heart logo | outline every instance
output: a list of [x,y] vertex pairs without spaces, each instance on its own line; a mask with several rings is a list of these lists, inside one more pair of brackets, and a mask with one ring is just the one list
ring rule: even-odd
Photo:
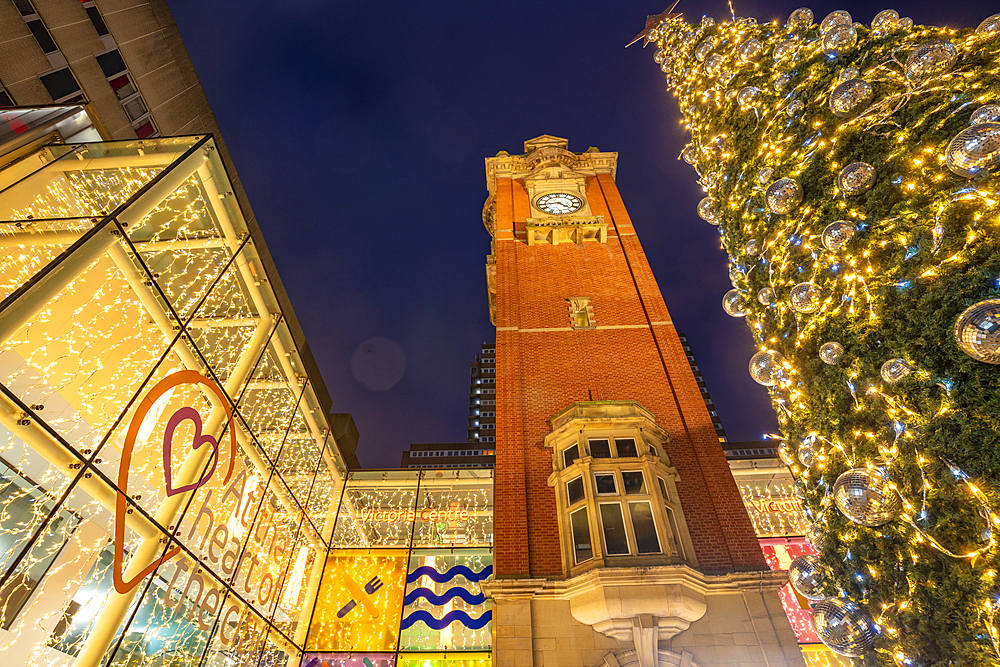
[[[219,454],[218,442],[212,435],[202,434],[202,420],[199,412],[193,408],[185,406],[180,408],[170,417],[165,428],[163,444],[163,467],[164,471],[166,496],[168,497],[198,488],[208,482],[214,473],[218,464]],[[187,419],[194,422],[195,432],[192,442],[192,448],[196,450],[206,443],[210,444],[214,453],[211,468],[205,473],[201,479],[193,483],[174,488],[172,482],[172,443],[175,430],[179,424]]]

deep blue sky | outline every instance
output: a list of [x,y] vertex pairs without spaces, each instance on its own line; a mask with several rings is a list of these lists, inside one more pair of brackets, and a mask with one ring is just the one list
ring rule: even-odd
[[[374,3],[329,1],[173,0],[171,6],[288,292],[333,399],[334,411],[352,412],[362,435],[357,453],[365,467],[396,467],[409,443],[465,441],[469,366],[481,343],[496,338],[488,317],[484,263],[490,241],[480,219],[486,192],[483,158],[501,151],[522,152],[524,140],[546,133],[566,137],[577,153],[591,146],[620,153],[617,180],[676,326],[686,331],[731,440],[755,439],[777,427],[764,389],[753,383],[746,368],[754,346],[743,322],[724,315],[720,298],[730,286],[717,232],[694,214],[701,192],[692,169],[675,158],[686,141],[673,97],[667,94],[650,49],[622,48],[643,26],[646,14],[662,12],[668,0],[648,1]],[[894,5],[917,23],[971,27],[998,9],[994,0],[971,0],[960,3],[920,0]],[[799,1],[733,0],[738,15],[785,19]],[[818,20],[836,8],[867,24],[886,4],[822,1],[809,4]],[[725,1],[680,4],[688,20],[729,15]],[[362,343],[373,338],[386,339],[359,352],[361,382],[352,372],[351,359]],[[406,357],[401,379],[389,389],[374,390],[391,382],[400,357]]]

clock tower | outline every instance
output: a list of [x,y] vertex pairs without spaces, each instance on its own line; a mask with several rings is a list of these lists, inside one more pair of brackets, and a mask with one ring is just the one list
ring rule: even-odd
[[495,582],[489,586],[495,608],[495,659],[498,665],[661,665],[803,665],[777,593],[783,574],[769,572],[697,383],[615,182],[618,155],[592,148],[582,153],[571,152],[565,139],[544,135],[526,142],[520,156],[502,152],[486,161],[488,197],[482,217],[492,239],[486,266],[491,320],[496,326],[496,375]]

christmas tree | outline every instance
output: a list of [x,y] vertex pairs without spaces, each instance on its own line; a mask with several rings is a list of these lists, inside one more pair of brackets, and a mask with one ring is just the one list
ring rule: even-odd
[[698,207],[700,217],[719,228],[734,288],[722,302],[729,315],[744,317],[760,350],[749,363],[754,380],[769,388],[781,429],[781,456],[791,469],[813,525],[808,536],[820,555],[796,558],[788,574],[795,589],[813,601],[817,631],[830,648],[870,665],[1000,665],[1000,544],[1000,174],[1000,13],[973,30],[920,26],[888,9],[866,26],[839,10],[816,24],[811,10],[798,8],[783,25],[740,18],[717,22],[705,16],[696,26],[669,12],[650,18],[641,37],[657,46],[655,57],[679,103],[691,140],[680,156],[694,167],[707,194]]

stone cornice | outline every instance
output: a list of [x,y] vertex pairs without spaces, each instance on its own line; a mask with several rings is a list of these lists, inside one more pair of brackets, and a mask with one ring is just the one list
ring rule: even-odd
[[496,195],[496,180],[499,176],[522,180],[537,170],[553,164],[561,164],[584,176],[591,176],[601,173],[609,173],[613,180],[616,175],[618,152],[589,152],[578,154],[553,146],[546,146],[537,149],[526,155],[510,155],[503,151],[495,157],[485,159],[487,186],[490,195]]

